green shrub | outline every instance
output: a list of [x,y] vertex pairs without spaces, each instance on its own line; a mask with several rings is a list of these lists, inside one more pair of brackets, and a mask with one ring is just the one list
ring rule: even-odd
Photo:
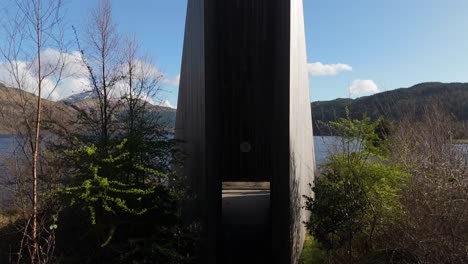
[[301,256],[300,263],[303,264],[307,264],[312,263],[317,264],[324,263],[326,259],[326,253],[320,246],[317,241],[310,236],[307,236],[305,240],[303,250]]
[[322,173],[316,179],[312,187],[315,197],[307,197],[306,207],[311,213],[310,220],[307,224],[308,229],[312,235],[331,257],[342,262],[355,262],[376,249],[375,238],[385,231],[385,227],[397,219],[401,211],[401,206],[399,202],[399,194],[406,181],[406,174],[396,165],[391,164],[388,160],[388,151],[385,137],[381,137],[375,132],[381,120],[373,122],[366,116],[361,120],[351,120],[349,116],[329,125],[342,136],[342,144],[339,151],[331,156],[323,168]]
[[57,233],[57,246],[64,263],[81,263],[85,262],[102,263],[192,263],[196,252],[198,236],[198,226],[195,224],[183,225],[180,208],[184,197],[184,191],[173,185],[175,176],[168,172],[163,173],[146,163],[129,162],[130,155],[125,146],[126,139],[104,151],[94,145],[84,146],[68,152],[70,158],[75,159],[77,164],[75,171],[69,186],[65,187],[59,192],[59,196],[65,207],[60,216]]

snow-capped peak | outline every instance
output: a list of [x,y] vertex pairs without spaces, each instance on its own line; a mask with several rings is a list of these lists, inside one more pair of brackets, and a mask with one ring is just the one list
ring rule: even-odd
[[63,102],[68,104],[72,104],[77,103],[84,100],[89,99],[95,98],[95,96],[93,92],[91,91],[87,91],[72,95],[66,98],[61,100]]

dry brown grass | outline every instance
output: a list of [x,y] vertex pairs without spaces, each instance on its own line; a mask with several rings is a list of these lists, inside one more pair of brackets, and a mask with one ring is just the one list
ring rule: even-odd
[[0,229],[12,224],[14,224],[19,218],[20,220],[21,214],[16,210],[6,210],[4,211],[0,211]]
[[[28,126],[26,123],[32,124],[34,121],[35,115],[34,115],[36,99],[37,97],[33,94],[12,88],[7,88],[0,83],[0,134],[13,135],[26,135],[28,132]],[[47,100],[43,100],[43,107],[42,111],[43,117],[43,129],[47,130],[53,127],[61,126],[67,129],[71,129],[74,124],[73,120],[77,113],[75,109],[61,102],[55,102]]]

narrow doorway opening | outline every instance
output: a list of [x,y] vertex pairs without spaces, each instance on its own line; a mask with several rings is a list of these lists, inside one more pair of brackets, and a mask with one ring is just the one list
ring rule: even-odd
[[223,182],[222,197],[222,215],[223,237],[223,257],[226,263],[270,263],[269,256],[271,256],[271,220],[270,197],[270,182]]

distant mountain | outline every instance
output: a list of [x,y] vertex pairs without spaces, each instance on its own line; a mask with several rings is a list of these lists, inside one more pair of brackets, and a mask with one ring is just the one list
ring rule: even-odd
[[[92,91],[86,91],[81,93],[73,95],[62,100],[63,103],[72,107],[83,109],[87,109],[91,108],[96,107],[95,101],[96,97]],[[152,112],[158,115],[160,122],[169,129],[173,129],[175,126],[176,109],[167,106],[155,105],[147,101],[147,108]]]
[[[35,116],[37,96],[31,93],[12,88],[7,87],[0,82],[0,134],[12,134],[16,133],[15,128],[22,126],[26,123],[24,117],[26,114],[28,122],[32,122]],[[53,120],[60,120],[64,121],[69,120],[72,109],[63,103],[50,101],[43,98],[42,103],[43,109],[42,114],[43,124],[47,125],[48,121]]]
[[360,118],[365,114],[373,118],[377,118],[382,116],[390,120],[401,120],[403,117],[408,116],[418,119],[422,117],[425,108],[429,105],[438,104],[439,107],[452,114],[459,122],[468,122],[468,83],[442,83],[433,82],[418,84],[409,88],[401,88],[355,99],[349,99],[341,98],[329,101],[319,101],[311,103],[315,135],[324,135],[328,133],[319,122],[327,122],[335,120],[340,117],[345,117],[345,109],[348,105],[352,118]]
[[[319,101],[311,103],[314,128],[314,135],[325,135],[329,132],[319,123],[335,120],[340,117],[345,117],[345,107],[349,107],[352,118],[361,118],[364,113],[373,118],[384,117],[390,120],[400,120],[407,115],[417,119],[422,117],[425,107],[435,104],[452,114],[457,120],[468,124],[468,83],[433,83],[423,83],[407,88],[401,88],[355,99],[341,98],[329,101]],[[0,83],[0,134],[12,133],[7,124],[18,120],[19,106],[12,103],[11,99],[20,95],[17,89],[8,88]],[[82,93],[68,98],[59,102],[44,100],[45,111],[49,115],[57,115],[70,116],[74,108],[86,108],[94,106],[92,93]],[[148,105],[149,108],[160,116],[162,122],[170,129],[175,128],[176,109],[162,106]],[[29,100],[33,100],[36,96],[29,93],[22,93]]]
[[73,95],[61,100],[61,102],[63,102],[67,104],[73,104],[89,99],[93,99],[94,97],[93,92],[91,91],[87,91]]
[[[21,91],[17,89],[7,87],[0,82],[0,134],[11,134],[16,133],[13,127],[23,120],[21,116],[24,111],[31,120],[35,115],[35,105],[37,96],[31,93]],[[96,107],[95,99],[91,92],[86,92],[77,94],[58,102],[55,102],[43,99],[43,112],[44,124],[51,120],[62,120],[60,121],[72,120],[76,114],[76,109],[90,109]],[[158,115],[160,122],[171,131],[175,126],[175,121],[176,109],[168,107],[154,105],[148,104],[149,110]],[[22,99],[28,101],[28,104],[21,104]],[[24,105],[27,105],[23,112]]]

